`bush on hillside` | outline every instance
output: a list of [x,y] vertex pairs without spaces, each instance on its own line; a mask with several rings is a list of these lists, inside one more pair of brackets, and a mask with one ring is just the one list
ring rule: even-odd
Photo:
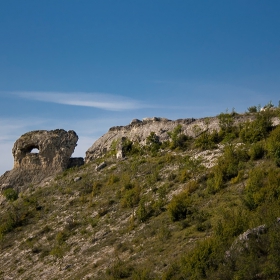
[[162,144],[159,139],[159,136],[156,135],[155,132],[151,132],[149,136],[146,139],[146,149],[152,153],[152,155],[156,155],[159,150],[160,149]]
[[249,106],[251,107],[247,107],[249,108],[247,109],[249,113],[254,113],[258,112],[258,110],[257,106]]
[[238,127],[234,125],[234,117],[236,114],[234,110],[233,109],[232,113],[227,113],[229,112],[223,113],[221,113],[218,117],[220,129],[219,134],[219,139],[225,141],[223,142],[228,142],[233,140],[234,139],[238,136]]
[[4,197],[8,200],[10,201],[14,201],[18,199],[18,194],[15,190],[11,188],[8,188],[4,190],[3,193]]
[[252,144],[251,144],[250,148],[248,153],[249,153],[251,160],[257,160],[263,158],[266,153],[265,145],[264,142],[260,141]]
[[185,219],[187,216],[188,215],[192,213],[191,201],[189,193],[185,191],[184,191],[179,194],[174,196],[173,197],[171,201],[168,205],[168,210],[171,217],[172,221],[177,221]]
[[217,145],[222,139],[219,135],[219,133],[215,130],[212,132],[206,131],[200,134],[195,140],[195,147],[199,148],[202,150],[204,150],[213,149],[217,147]]
[[268,110],[261,112],[257,113],[256,118],[254,121],[245,123],[239,134],[240,137],[244,143],[254,143],[267,138],[272,129],[272,116],[271,112]]
[[218,163],[213,167],[211,172],[207,181],[208,189],[212,194],[218,191],[223,188],[226,182],[235,177],[238,176],[239,171],[244,168],[244,163],[249,160],[249,156],[246,150],[243,146],[235,147],[231,145],[225,146],[224,154],[218,159]]
[[183,150],[187,148],[189,144],[189,143],[192,138],[182,133],[182,127],[181,125],[177,125],[172,132],[168,132],[169,137],[171,138],[170,147],[172,149],[179,149]]
[[262,165],[254,168],[249,172],[249,177],[246,184],[245,191],[245,196],[244,201],[246,206],[251,210],[253,210],[265,203],[271,203],[279,199],[280,195],[280,174],[278,168],[271,166]]
[[267,147],[269,154],[275,161],[278,167],[279,165],[280,167],[280,126],[277,126],[271,133],[268,139],[267,140]]

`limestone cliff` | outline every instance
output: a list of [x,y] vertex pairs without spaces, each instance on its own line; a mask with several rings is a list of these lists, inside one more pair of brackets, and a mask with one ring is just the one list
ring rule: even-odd
[[[174,121],[163,118],[154,117],[152,118],[146,118],[141,121],[137,119],[132,120],[130,124],[126,126],[119,126],[110,128],[109,131],[100,138],[86,151],[86,155],[85,162],[89,162],[101,156],[105,153],[110,150],[113,143],[120,143],[124,139],[128,139],[134,142],[138,142],[142,145],[146,145],[146,138],[150,135],[151,131],[155,133],[161,142],[168,140],[170,137],[167,133],[173,131],[176,126],[181,125],[183,133],[190,136],[196,136],[197,133],[210,129],[208,130],[218,129],[218,118],[211,118],[193,119],[195,118],[179,119]],[[118,151],[119,153],[121,148],[119,144]]]

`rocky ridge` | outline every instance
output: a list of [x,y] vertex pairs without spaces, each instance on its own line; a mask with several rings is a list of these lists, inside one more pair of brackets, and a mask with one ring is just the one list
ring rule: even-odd
[[[275,235],[272,244],[279,239],[279,221],[270,223],[270,218],[259,221],[259,215],[266,211],[250,211],[244,206],[245,188],[251,177],[251,170],[260,173],[260,166],[274,172],[270,177],[263,175],[273,183],[279,171],[270,158],[240,160],[236,165],[241,168],[236,176],[224,182],[221,188],[213,192],[210,181],[218,170],[215,166],[215,158],[223,157],[224,147],[222,142],[212,149],[202,151],[192,147],[186,150],[160,149],[156,156],[150,154],[127,156],[124,161],[116,159],[115,153],[106,154],[112,147],[121,149],[122,140],[128,139],[145,145],[147,136],[152,132],[156,133],[160,141],[170,140],[170,134],[177,125],[181,125],[183,133],[197,137],[206,130],[219,130],[219,118],[192,119],[172,121],[158,118],[152,118],[141,121],[135,120],[125,127],[113,127],[92,146],[97,148],[91,155],[86,165],[65,170],[73,160],[69,158],[71,154],[65,154],[65,160],[54,160],[62,148],[72,147],[75,137],[66,138],[64,143],[54,141],[60,146],[49,160],[37,158],[44,155],[44,148],[35,141],[27,141],[21,145],[15,144],[15,167],[12,172],[33,168],[34,174],[39,173],[54,177],[51,181],[47,176],[40,184],[32,183],[27,189],[19,190],[18,198],[9,197],[7,190],[2,192],[6,199],[0,202],[0,279],[109,279],[137,279],[172,279],[181,273],[185,277],[189,265],[196,257],[186,258],[186,252],[199,257],[201,252],[214,252],[208,257],[216,263],[220,260],[223,275],[227,275],[232,260],[242,257],[238,267],[243,264],[248,250],[263,247]],[[172,204],[181,203],[180,196],[187,202],[188,211],[182,219],[176,221],[170,217]],[[236,123],[253,119],[252,115],[238,115],[233,117]],[[279,279],[262,276],[261,271],[252,272],[252,279]],[[268,214],[275,213],[278,218],[280,213],[273,211],[273,205],[270,200],[265,206]],[[44,171],[56,167],[64,171],[53,176]],[[232,142],[236,148],[241,147],[248,153],[250,148],[241,142]],[[227,238],[225,243],[217,243],[216,234],[221,234],[223,240]],[[269,263],[279,254],[271,254],[270,247]],[[40,151],[35,157],[31,151],[36,147]],[[273,118],[273,125],[279,124],[279,118]],[[260,264],[265,263],[266,256],[262,256]],[[140,137],[132,132],[138,130]],[[230,277],[223,276],[223,279],[234,279]],[[160,132],[159,127],[168,130]],[[182,265],[178,260],[186,260]],[[217,274],[210,279],[217,279]],[[25,177],[24,170],[20,176]],[[273,185],[272,191],[278,187]],[[201,268],[202,261],[197,264]],[[38,166],[34,158],[40,163]]]
[[[118,158],[123,156],[121,151],[122,147],[121,142],[126,139],[128,139],[133,142],[137,142],[141,145],[145,145],[147,137],[149,136],[151,132],[154,132],[158,138],[160,142],[163,142],[170,139],[169,133],[173,131],[176,126],[180,125],[181,127],[182,133],[195,138],[205,131],[211,131],[215,130],[219,131],[220,128],[219,123],[219,119],[215,117],[202,118],[198,119],[190,118],[174,120],[170,120],[165,118],[154,117],[150,118],[144,118],[142,121],[137,119],[132,120],[130,124],[125,126],[117,126],[110,128],[108,132],[106,133],[96,141],[93,144],[86,152],[85,162],[87,163],[97,158],[101,157],[105,153],[111,149],[113,144],[116,144],[117,151],[116,152]],[[235,124],[252,119],[252,116],[238,115],[234,118]]]
[[87,163],[97,158],[101,157],[105,153],[110,150],[114,141],[117,145],[117,155],[121,155],[121,140],[128,139],[133,142],[139,142],[139,144],[144,145],[146,144],[146,139],[152,131],[156,134],[161,142],[168,140],[170,137],[167,133],[173,131],[176,126],[181,125],[182,129],[182,133],[191,136],[195,136],[195,127],[199,127],[201,131],[208,129],[212,130],[219,128],[218,121],[216,118],[194,119],[195,118],[179,119],[174,121],[164,118],[154,117],[152,118],[144,118],[142,121],[137,119],[132,120],[130,124],[125,126],[117,126],[110,128],[108,132],[101,137],[86,151],[86,155],[85,162]]
[[[181,132],[186,135],[196,138],[202,133],[206,131],[219,131],[220,129],[219,121],[218,117],[210,117],[197,119],[191,118],[172,120],[166,118],[154,117],[151,118],[144,118],[142,121],[138,119],[133,119],[129,125],[111,127],[108,132],[95,141],[91,147],[86,152],[85,163],[87,163],[103,156],[107,152],[111,150],[114,145],[116,146],[116,154],[117,158],[121,158],[125,156],[122,150],[122,143],[127,139],[133,142],[137,142],[141,145],[146,145],[146,140],[150,133],[154,132],[160,142],[170,140],[170,136],[169,133],[173,131],[177,125],[181,125]],[[234,121],[233,125],[237,125],[242,122],[251,121],[254,119],[254,115],[237,115],[234,116]],[[274,126],[278,125],[280,121],[278,117],[274,117],[272,120]]]
[[[77,134],[71,130],[67,132],[63,128],[49,131],[43,130],[32,131],[24,134],[16,141],[12,150],[14,158],[14,169],[5,173],[0,178],[0,190],[11,187],[20,191],[27,185],[31,183],[38,183],[45,179],[71,167],[84,165],[84,158],[70,158],[77,144],[78,138]],[[95,141],[91,147],[86,151],[85,164],[93,161],[103,156],[114,147],[117,158],[122,158],[126,155],[123,152],[123,143],[127,140],[138,143],[143,146],[146,145],[146,138],[153,132],[161,143],[170,139],[170,134],[179,124],[183,133],[194,138],[206,131],[220,131],[219,118],[215,117],[202,118],[198,119],[190,118],[174,120],[170,120],[165,118],[153,117],[141,120],[135,119],[128,125],[111,127],[108,132]],[[252,115],[236,115],[234,118],[234,125],[243,122],[252,120]],[[273,118],[273,125],[279,124],[279,118]],[[38,150],[38,154],[33,152],[34,148]]]

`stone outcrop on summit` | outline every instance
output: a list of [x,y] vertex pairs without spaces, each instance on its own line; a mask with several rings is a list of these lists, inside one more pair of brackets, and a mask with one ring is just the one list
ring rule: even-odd
[[[39,182],[49,176],[53,175],[66,169],[70,166],[83,164],[83,158],[70,158],[75,149],[78,138],[77,134],[71,130],[68,132],[62,129],[48,131],[44,130],[31,131],[21,136],[14,144],[12,151],[14,158],[14,167],[11,171],[7,171],[4,175],[0,177],[0,183],[2,189],[8,187],[19,188],[25,184]],[[32,152],[35,150],[39,152]]]
[[[60,129],[50,131],[42,130],[29,132],[21,136],[15,143],[12,151],[14,158],[14,168],[37,169],[46,169],[60,171],[66,169],[69,163],[69,159],[74,151],[78,138],[77,134],[73,131],[67,131]],[[39,153],[32,153],[32,149],[38,149]]]
[[142,121],[137,119],[132,120],[130,124],[126,126],[118,126],[110,128],[108,132],[101,137],[86,151],[86,155],[85,162],[89,162],[103,155],[112,148],[113,142],[117,143],[116,152],[117,158],[120,158],[124,156],[122,152],[122,143],[127,139],[133,142],[137,142],[142,145],[146,145],[146,140],[152,131],[157,135],[158,139],[162,142],[168,140],[170,137],[168,133],[173,131],[176,126],[181,125],[182,129],[182,133],[191,136],[195,136],[196,133],[194,128],[199,127],[201,131],[217,129],[218,129],[218,122],[217,118],[198,119],[190,118],[184,119],[180,119],[173,121],[165,118],[153,117],[151,118],[144,118]]
[[[199,118],[199,119],[190,118],[174,120],[170,120],[165,118],[154,117],[150,118],[144,118],[143,120],[133,119],[129,125],[123,126],[117,126],[110,128],[108,132],[98,139],[93,144],[86,152],[85,162],[87,163],[103,156],[107,152],[111,150],[114,144],[117,158],[121,158],[125,157],[122,148],[126,140],[129,140],[133,142],[137,142],[141,145],[146,145],[146,140],[150,133],[154,132],[159,141],[163,142],[170,139],[169,133],[173,131],[179,124],[183,133],[194,138],[207,131],[220,130],[220,126],[218,117]],[[251,115],[235,115],[233,121],[234,121],[233,125],[237,125],[240,123],[247,121],[252,121],[255,117]],[[278,125],[280,121],[279,118],[274,117],[272,120],[273,126]]]
[[[11,187],[20,190],[31,184],[39,183],[48,178],[68,168],[84,164],[84,158],[71,158],[78,140],[77,134],[71,130],[68,132],[62,129],[48,131],[44,130],[31,131],[23,135],[16,141],[12,150],[14,158],[14,169],[5,173],[0,177],[0,190]],[[116,157],[120,159],[125,157],[125,148],[127,144],[127,140],[145,147],[147,139],[152,133],[160,143],[171,139],[171,134],[179,124],[181,133],[195,138],[207,131],[220,130],[219,117],[213,117],[196,119],[192,118],[174,120],[174,121],[164,118],[152,117],[154,118],[144,118],[142,121],[137,119],[132,120],[130,124],[125,126],[117,126],[110,128],[108,132],[95,141],[91,147],[86,152],[85,163],[90,162],[105,155],[107,152],[114,151]],[[234,125],[246,121],[251,121],[255,118],[250,115],[236,115],[234,118]],[[279,124],[279,118],[272,118],[273,125]],[[39,153],[33,153],[35,148]]]

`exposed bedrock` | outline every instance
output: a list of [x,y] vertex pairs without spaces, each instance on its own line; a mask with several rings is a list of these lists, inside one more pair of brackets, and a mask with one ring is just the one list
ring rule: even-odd
[[[153,132],[155,133],[159,141],[163,142],[170,139],[169,132],[172,132],[176,126],[181,125],[182,133],[183,133],[189,136],[196,137],[207,130],[211,131],[215,130],[219,131],[220,129],[219,121],[218,117],[212,117],[196,119],[192,118],[174,120],[174,121],[165,118],[153,117],[151,118],[144,118],[142,121],[138,119],[133,119],[129,125],[123,126],[117,126],[110,128],[108,132],[106,133],[96,141],[93,144],[86,152],[85,162],[87,163],[104,155],[106,152],[111,150],[113,145],[116,145],[116,154],[117,158],[122,158],[124,155],[122,151],[122,143],[127,139],[133,142],[137,142],[141,145],[145,145],[147,137]],[[240,122],[251,121],[256,117],[250,115],[236,115],[234,118],[234,125],[238,125]],[[280,122],[279,118],[272,118],[273,125],[278,125]]]
[[216,129],[218,125],[218,121],[216,118],[206,119],[197,119],[192,118],[184,119],[179,119],[174,121],[163,118],[154,117],[152,118],[144,118],[142,121],[137,119],[132,120],[130,124],[126,126],[118,126],[110,128],[109,131],[100,138],[86,151],[86,155],[85,162],[89,162],[101,156],[112,148],[113,142],[117,143],[117,157],[122,158],[121,144],[126,138],[134,142],[138,142],[142,145],[145,145],[147,137],[153,132],[158,136],[159,141],[163,142],[169,139],[171,137],[167,134],[175,129],[174,128],[178,125],[181,125],[182,129],[182,132],[190,136],[194,136],[195,132],[194,126],[199,126],[202,130],[209,129]]
[[42,130],[32,131],[24,134],[15,142],[12,151],[14,159],[14,168],[0,177],[0,183],[4,189],[6,186],[15,187],[22,186],[31,183],[40,182],[45,178],[53,175],[66,169],[70,166],[79,165],[83,165],[83,158],[72,159],[71,156],[77,144],[78,138],[77,134],[71,130],[68,132],[62,129],[50,130],[52,131]]

